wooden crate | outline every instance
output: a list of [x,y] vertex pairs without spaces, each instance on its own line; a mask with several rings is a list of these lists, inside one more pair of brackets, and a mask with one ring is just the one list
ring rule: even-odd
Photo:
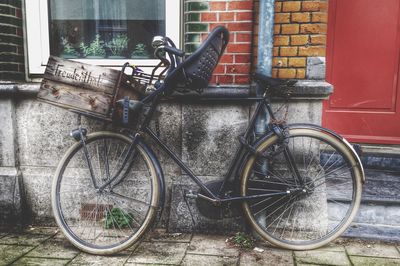
[[130,76],[122,73],[120,78],[120,71],[116,70],[82,63],[63,59],[54,56],[50,56],[45,72],[43,80],[37,97],[41,100],[54,105],[64,108],[78,111],[107,120],[111,120],[112,111],[115,107],[115,101],[121,99],[125,96],[129,96],[132,99],[138,100],[144,93],[146,85],[141,83]]

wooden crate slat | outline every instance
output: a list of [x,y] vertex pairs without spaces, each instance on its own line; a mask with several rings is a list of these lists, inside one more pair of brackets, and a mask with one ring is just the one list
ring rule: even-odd
[[109,94],[113,94],[114,92],[115,86],[118,80],[119,71],[112,69],[76,62],[69,60],[65,60],[54,56],[50,56],[44,75],[44,79],[51,80],[77,87]]
[[59,83],[55,81],[49,80],[43,80],[42,85],[37,97],[51,104],[65,108],[68,108],[87,111],[105,116],[108,116],[112,100],[112,96],[103,92],[99,92],[75,87],[70,85]]

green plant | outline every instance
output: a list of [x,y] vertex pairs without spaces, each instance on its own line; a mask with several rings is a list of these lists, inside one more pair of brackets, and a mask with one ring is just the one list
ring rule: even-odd
[[129,39],[126,34],[117,34],[109,43],[108,41],[107,46],[110,50],[112,55],[116,56],[118,55],[122,55],[123,53],[127,48]]
[[134,216],[130,213],[128,213],[119,208],[114,208],[109,211],[107,211],[105,217],[104,221],[104,225],[106,229],[115,228],[122,228],[129,227],[133,220],[132,216]]
[[232,237],[232,242],[237,246],[242,247],[240,248],[252,249],[254,246],[254,239],[249,235],[245,233],[241,232],[237,232],[233,238]]
[[78,54],[77,52],[69,42],[66,38],[62,37],[61,36],[61,41],[64,48],[63,47],[63,51],[62,54],[67,55],[74,56],[78,56]]
[[138,43],[135,47],[135,48],[131,55],[132,58],[137,57],[148,57],[149,55],[146,49],[146,45],[141,43]]
[[95,38],[87,47],[83,42],[80,44],[80,48],[84,56],[99,56],[104,57],[106,53],[104,49],[104,41],[100,40],[100,35],[96,34]]

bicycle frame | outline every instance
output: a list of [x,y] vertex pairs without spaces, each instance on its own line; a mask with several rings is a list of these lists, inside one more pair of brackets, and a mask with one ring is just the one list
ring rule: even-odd
[[[199,193],[198,196],[215,204],[232,201],[239,201],[285,195],[294,191],[259,194],[259,195],[227,197],[224,196],[230,179],[235,178],[239,178],[237,174],[244,162],[251,149],[255,149],[249,144],[240,141],[240,145],[237,149],[219,190],[218,194],[211,191],[193,172],[157,135],[149,126],[149,123],[161,97],[161,93],[165,91],[165,89],[162,84],[161,87],[143,100],[143,102],[151,102],[150,108],[144,120],[139,127],[139,131],[134,135],[130,150],[124,160],[124,165],[127,163],[127,159],[133,154],[129,154],[133,151],[137,142],[141,137],[142,133],[144,133],[151,137],[175,162],[207,195],[204,195]],[[269,101],[264,97],[260,97],[258,98],[251,98],[257,102],[256,108],[252,116],[248,126],[242,138],[247,141],[248,141],[253,131],[256,121],[256,119],[264,105],[271,119],[276,120],[271,108]],[[296,167],[290,162],[293,160],[290,152],[285,150],[285,156],[289,163],[289,165],[297,176],[298,173]],[[103,185],[102,187],[106,186],[116,179],[120,173]]]

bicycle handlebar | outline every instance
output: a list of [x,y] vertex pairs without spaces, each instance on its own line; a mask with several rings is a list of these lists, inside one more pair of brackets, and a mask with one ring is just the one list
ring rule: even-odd
[[181,50],[171,46],[164,46],[163,48],[166,52],[171,53],[177,56],[182,57],[185,55],[185,52]]

